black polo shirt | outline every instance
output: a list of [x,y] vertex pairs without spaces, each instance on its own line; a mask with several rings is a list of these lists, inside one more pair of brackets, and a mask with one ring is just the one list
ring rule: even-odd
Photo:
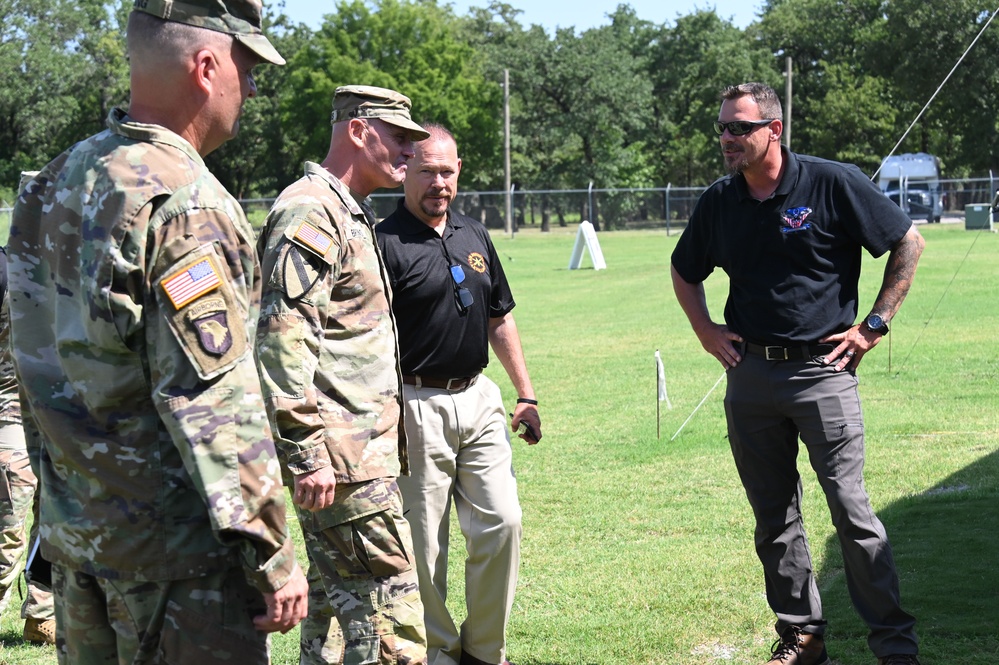
[[727,326],[747,340],[763,344],[811,343],[852,326],[857,316],[862,247],[875,257],[881,256],[904,236],[912,224],[908,217],[877,188],[857,167],[782,150],[787,167],[774,195],[761,203],[750,196],[744,177],[739,173],[717,180],[702,194],[673,253],[672,264],[687,283],[701,283],[719,266],[729,276],[730,290],[724,313]]
[[[488,363],[488,319],[505,316],[516,305],[486,227],[471,218],[449,211],[443,237],[408,211],[401,199],[396,211],[376,226],[376,239],[383,255],[393,292],[392,307],[398,326],[402,373],[441,378],[469,377],[480,372]],[[460,265],[466,277],[460,286],[469,289],[474,301],[463,315],[456,304],[450,265]]]

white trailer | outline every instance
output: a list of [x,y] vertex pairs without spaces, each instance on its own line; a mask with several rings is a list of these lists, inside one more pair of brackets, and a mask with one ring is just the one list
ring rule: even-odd
[[904,210],[913,219],[924,219],[929,223],[940,222],[943,210],[940,180],[939,160],[935,156],[925,153],[910,153],[887,157],[881,165],[878,181],[881,191]]

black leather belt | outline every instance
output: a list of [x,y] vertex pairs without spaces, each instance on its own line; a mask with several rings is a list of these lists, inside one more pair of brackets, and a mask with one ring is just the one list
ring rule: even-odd
[[744,344],[746,353],[761,356],[771,361],[792,360],[808,360],[815,356],[825,356],[832,352],[836,345],[831,344],[819,344],[790,346],[770,345],[761,345],[748,342]]
[[427,387],[452,391],[462,391],[474,384],[479,375],[477,374],[471,377],[453,378],[441,378],[418,375],[407,375],[403,374],[403,384],[412,385],[419,387],[423,386]]

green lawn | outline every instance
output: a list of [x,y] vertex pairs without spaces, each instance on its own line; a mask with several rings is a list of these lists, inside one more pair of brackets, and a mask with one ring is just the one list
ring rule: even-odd
[[[762,575],[752,547],[752,518],[733,465],[726,438],[720,385],[674,441],[669,440],[723,373],[719,364],[700,348],[671,292],[667,263],[676,239],[660,231],[599,233],[608,270],[567,270],[575,230],[557,230],[545,236],[529,228],[512,240],[496,235],[496,243],[519,304],[515,312],[541,407],[545,437],[538,447],[514,446],[525,530],[520,583],[509,638],[509,657],[518,665],[761,664],[769,655],[773,617],[765,601]],[[892,326],[892,335],[864,359],[860,372],[868,435],[866,485],[894,544],[904,605],[917,616],[924,665],[992,665],[999,661],[999,402],[996,389],[999,360],[992,337],[999,326],[999,235],[964,231],[961,225],[920,226],[928,242],[912,292]],[[830,626],[827,649],[836,665],[873,665],[864,629],[850,607],[839,551],[821,493],[802,456],[806,520]],[[15,607],[4,613],[0,636],[7,644],[0,661],[11,663],[55,663],[51,652],[21,645]],[[672,411],[662,406],[661,437],[657,438],[654,350],[662,351]],[[455,613],[462,613],[461,536],[453,533],[452,600]],[[274,638],[275,664],[297,664],[297,631]],[[885,262],[868,263],[862,286],[862,315],[873,301]],[[711,310],[719,319],[727,286],[719,273],[706,284]],[[497,361],[487,371],[504,389],[508,403],[514,396]]]

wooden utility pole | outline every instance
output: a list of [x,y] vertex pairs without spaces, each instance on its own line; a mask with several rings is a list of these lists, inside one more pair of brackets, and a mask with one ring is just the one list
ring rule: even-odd
[[512,236],[513,230],[513,215],[511,181],[510,142],[510,116],[509,93],[509,73],[508,69],[504,69],[504,123],[505,181],[505,233]]
[[792,108],[792,57],[786,56],[786,86],[784,110],[785,115],[784,122],[784,132],[785,146],[789,151],[791,148],[791,130]]

